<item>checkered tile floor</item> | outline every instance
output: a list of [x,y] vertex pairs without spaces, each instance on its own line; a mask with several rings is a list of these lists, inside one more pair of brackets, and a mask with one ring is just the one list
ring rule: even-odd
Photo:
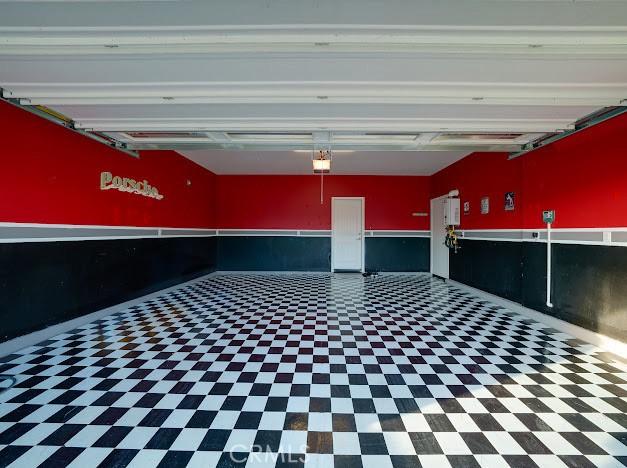
[[356,275],[307,274],[293,275],[250,275],[216,275],[6,357],[0,364],[0,373],[17,375],[18,385],[0,395],[0,466],[70,466],[321,467],[555,467],[622,466],[627,463],[627,366],[617,357],[426,276],[394,275],[366,278]]

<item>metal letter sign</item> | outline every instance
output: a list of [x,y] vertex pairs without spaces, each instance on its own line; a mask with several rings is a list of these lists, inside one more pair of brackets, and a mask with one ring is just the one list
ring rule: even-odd
[[101,172],[100,179],[100,189],[103,190],[115,189],[123,192],[127,192],[144,196],[158,200],[164,199],[164,196],[160,194],[157,188],[149,184],[147,180],[139,181],[124,177],[115,176],[110,172]]

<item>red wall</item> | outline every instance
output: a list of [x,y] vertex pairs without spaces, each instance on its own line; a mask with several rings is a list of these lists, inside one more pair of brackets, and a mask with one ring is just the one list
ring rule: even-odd
[[[0,102],[0,135],[2,139],[0,199],[0,222],[171,227],[196,227],[215,228],[214,203],[215,175],[174,152],[168,151],[143,152],[139,160],[5,103]],[[120,176],[149,181],[165,198],[160,200],[113,190],[100,191],[100,174],[104,170]]]
[[522,157],[523,185],[522,189],[526,198],[523,214],[523,224],[530,229],[541,226],[541,210],[556,209],[556,218],[555,227],[627,227],[627,113],[614,118],[540,149]]
[[[469,200],[472,207],[469,215],[462,214],[461,227],[465,229],[494,229],[523,228],[530,229],[543,227],[541,216],[542,210],[555,209],[556,215],[555,228],[618,227],[627,227],[627,151],[625,143],[627,132],[627,115],[623,115],[563,139],[510,161],[505,153],[474,153],[432,176],[430,193],[434,197],[447,193],[450,189],[459,189],[462,203]],[[504,194],[510,191],[516,192],[516,208],[514,212],[505,212],[504,207]],[[480,199],[484,196],[490,196],[490,214],[480,215]]]
[[[320,204],[320,176],[217,176],[174,152],[158,151],[145,152],[137,159],[67,130],[0,101],[1,162],[0,221],[38,223],[251,229],[330,229],[331,217],[330,200],[332,196],[362,196],[366,198],[366,229],[391,230],[429,230],[428,218],[412,216],[412,212],[428,212],[429,197],[442,195],[455,188],[459,189],[462,202],[471,201],[471,214],[462,215],[462,229],[513,229],[542,227],[541,210],[556,209],[555,227],[627,227],[627,151],[624,140],[627,133],[627,115],[623,115],[510,161],[505,153],[474,153],[430,177],[366,176],[325,176],[324,204]],[[100,191],[99,180],[102,171],[140,180],[146,179],[166,197],[160,201],[114,190]],[[504,194],[510,191],[516,192],[516,208],[512,213],[504,211]],[[490,196],[490,214],[480,215],[480,198]]]
[[330,175],[324,177],[324,203],[320,204],[320,176],[306,175],[302,176],[219,176],[217,184],[217,219],[220,229],[318,229],[327,230],[331,228],[331,196],[365,196],[365,225],[367,230],[429,230],[429,218],[413,217],[412,212],[427,212],[429,204],[429,177],[373,176],[348,176]]
[[[465,229],[520,229],[522,222],[521,206],[524,201],[524,195],[521,191],[521,158],[509,161],[506,153],[473,153],[432,176],[431,181],[431,196],[435,197],[447,194],[450,190],[459,189],[462,206],[461,227]],[[515,192],[515,199],[516,209],[512,211],[504,211],[504,200],[505,192]],[[490,198],[490,212],[486,215],[480,214],[480,199],[486,196]],[[470,201],[470,214],[463,214],[463,203]]]

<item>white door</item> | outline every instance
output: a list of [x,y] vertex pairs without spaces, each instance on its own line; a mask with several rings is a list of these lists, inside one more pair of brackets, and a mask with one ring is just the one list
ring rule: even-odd
[[431,273],[444,278],[449,278],[449,250],[444,244],[446,234],[444,220],[445,209],[444,204],[447,196],[436,198],[431,200],[430,214],[431,226]]
[[364,198],[354,198],[332,197],[332,271],[340,270],[357,271],[364,271]]

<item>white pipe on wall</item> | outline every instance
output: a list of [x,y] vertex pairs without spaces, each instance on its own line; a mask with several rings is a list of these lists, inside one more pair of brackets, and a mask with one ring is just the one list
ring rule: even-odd
[[552,308],[553,306],[551,299],[551,268],[552,264],[551,253],[551,223],[547,223],[547,283],[546,288],[547,292],[546,299],[546,305]]

